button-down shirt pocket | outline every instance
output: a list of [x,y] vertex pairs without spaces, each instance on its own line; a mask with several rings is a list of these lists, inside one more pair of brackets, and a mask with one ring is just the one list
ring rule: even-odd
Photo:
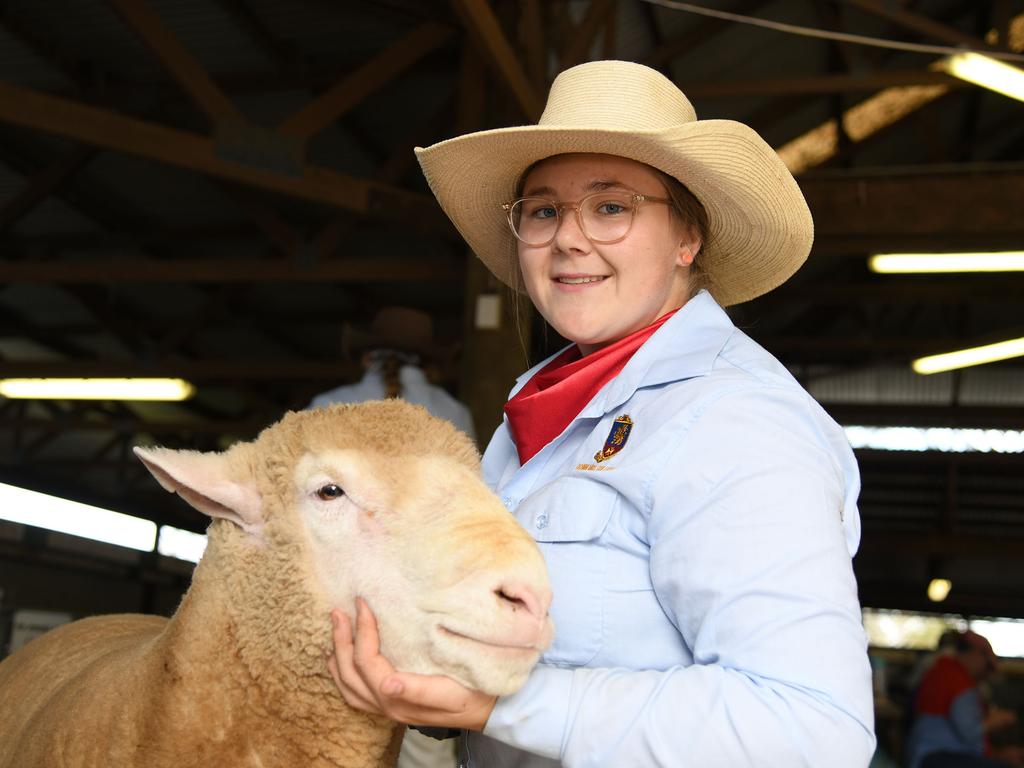
[[544,663],[566,666],[584,665],[594,659],[602,648],[604,632],[604,615],[609,563],[609,553],[602,539],[619,497],[613,488],[586,478],[562,477],[528,497],[516,512],[518,519],[538,543],[547,561],[553,596],[551,612],[555,627],[554,643],[541,659]]

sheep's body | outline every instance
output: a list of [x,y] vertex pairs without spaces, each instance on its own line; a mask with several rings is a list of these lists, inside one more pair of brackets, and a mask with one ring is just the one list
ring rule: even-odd
[[[195,648],[190,642],[183,655],[172,639],[177,633],[196,634],[191,626],[202,621],[184,606],[173,619],[133,614],[91,617],[57,629],[31,643],[17,665],[0,665],[0,691],[19,691],[16,702],[2,697],[4,737],[0,743],[0,765],[4,768],[102,768],[128,766],[219,766],[265,768],[272,766],[391,766],[396,760],[402,732],[392,722],[347,709],[328,679],[255,681],[242,662],[234,657],[227,632],[212,631],[204,622],[201,632],[212,641]],[[287,712],[267,695],[266,689],[280,691],[295,685],[286,695]]]
[[[199,455],[149,454],[142,456],[163,484],[218,518],[210,527],[210,542],[181,606],[170,620],[134,614],[87,618],[48,633],[0,664],[0,768],[181,768],[188,766],[287,768],[294,766],[376,768],[395,764],[402,732],[393,722],[346,708],[325,669],[330,645],[328,613],[335,604],[348,609],[356,593],[367,597],[381,622],[382,649],[401,668],[427,673],[443,672],[495,693],[518,687],[550,633],[538,632],[532,653],[520,639],[534,630],[506,605],[476,607],[479,590],[467,599],[468,618],[448,608],[452,591],[474,581],[478,568],[469,562],[489,559],[517,580],[527,578],[543,591],[541,559],[534,546],[496,502],[481,515],[460,506],[467,497],[473,507],[485,503],[476,485],[464,483],[456,464],[467,464],[466,446],[424,411],[396,403],[349,406],[328,410],[369,449],[355,458],[330,442],[324,447],[322,416],[290,415],[290,429],[267,430],[256,443],[220,457],[213,472]],[[442,444],[456,456],[452,466],[430,459],[427,465],[461,478],[452,485],[435,476],[449,507],[443,516],[434,514],[436,494],[417,507],[402,482],[365,485],[368,471],[376,478],[388,465],[371,458],[394,443],[360,431],[367,411],[376,418],[397,419],[410,431],[441,430]],[[317,472],[342,474],[370,503],[308,501],[302,483],[322,483]],[[454,571],[443,561],[406,579],[408,546],[415,546],[426,559],[443,550],[447,539]],[[368,578],[347,574],[321,550],[364,568],[378,569]],[[501,530],[483,557],[472,541],[482,537],[478,524]],[[421,611],[431,621],[413,634],[388,613],[402,611],[413,624]],[[237,479],[251,472],[259,496],[246,496]],[[404,447],[414,477],[422,454]],[[392,540],[407,534],[416,542],[395,548]],[[411,508],[428,517],[418,530],[419,518],[408,519]],[[244,510],[256,497],[259,519]],[[426,529],[440,531],[435,540],[422,540]],[[400,510],[397,523],[383,518],[392,510]],[[454,646],[443,628],[457,628]],[[391,596],[395,588],[423,594]],[[312,455],[316,471],[303,470]],[[394,449],[379,454],[393,462]]]

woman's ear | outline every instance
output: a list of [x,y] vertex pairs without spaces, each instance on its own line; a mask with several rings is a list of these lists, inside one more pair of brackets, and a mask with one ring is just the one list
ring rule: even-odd
[[689,267],[693,262],[700,251],[702,244],[699,238],[695,238],[686,233],[679,244],[677,255],[677,266]]

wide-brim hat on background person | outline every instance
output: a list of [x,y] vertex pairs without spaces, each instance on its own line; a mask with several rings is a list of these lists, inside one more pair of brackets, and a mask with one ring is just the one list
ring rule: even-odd
[[999,660],[989,640],[985,637],[971,630],[965,630],[961,636],[962,648],[972,648],[981,652],[987,663],[990,671],[995,672],[999,670]]
[[451,353],[449,349],[435,342],[433,320],[429,314],[412,308],[393,306],[380,308],[367,329],[345,324],[342,331],[342,345],[346,356],[355,357],[364,352],[380,349],[386,349],[415,354],[425,359],[437,361]]
[[808,257],[813,237],[813,222],[805,200],[794,178],[774,150],[750,127],[732,120],[698,120],[690,101],[667,77],[643,65],[620,61],[597,61],[576,66],[557,75],[538,124],[476,132],[415,150],[432,192],[473,251],[500,280],[519,290],[516,242],[501,206],[517,197],[516,186],[525,170],[546,157],[570,153],[597,153],[621,156],[654,167],[681,181],[705,207],[709,222],[709,239],[698,256],[716,299],[725,306],[746,301],[777,287],[792,275]]

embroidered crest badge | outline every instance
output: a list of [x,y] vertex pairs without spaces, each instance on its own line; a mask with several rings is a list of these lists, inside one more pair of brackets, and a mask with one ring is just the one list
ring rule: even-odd
[[609,434],[602,449],[596,453],[594,457],[595,461],[600,462],[606,461],[623,449],[627,441],[633,426],[633,422],[629,416],[625,414],[615,419]]

